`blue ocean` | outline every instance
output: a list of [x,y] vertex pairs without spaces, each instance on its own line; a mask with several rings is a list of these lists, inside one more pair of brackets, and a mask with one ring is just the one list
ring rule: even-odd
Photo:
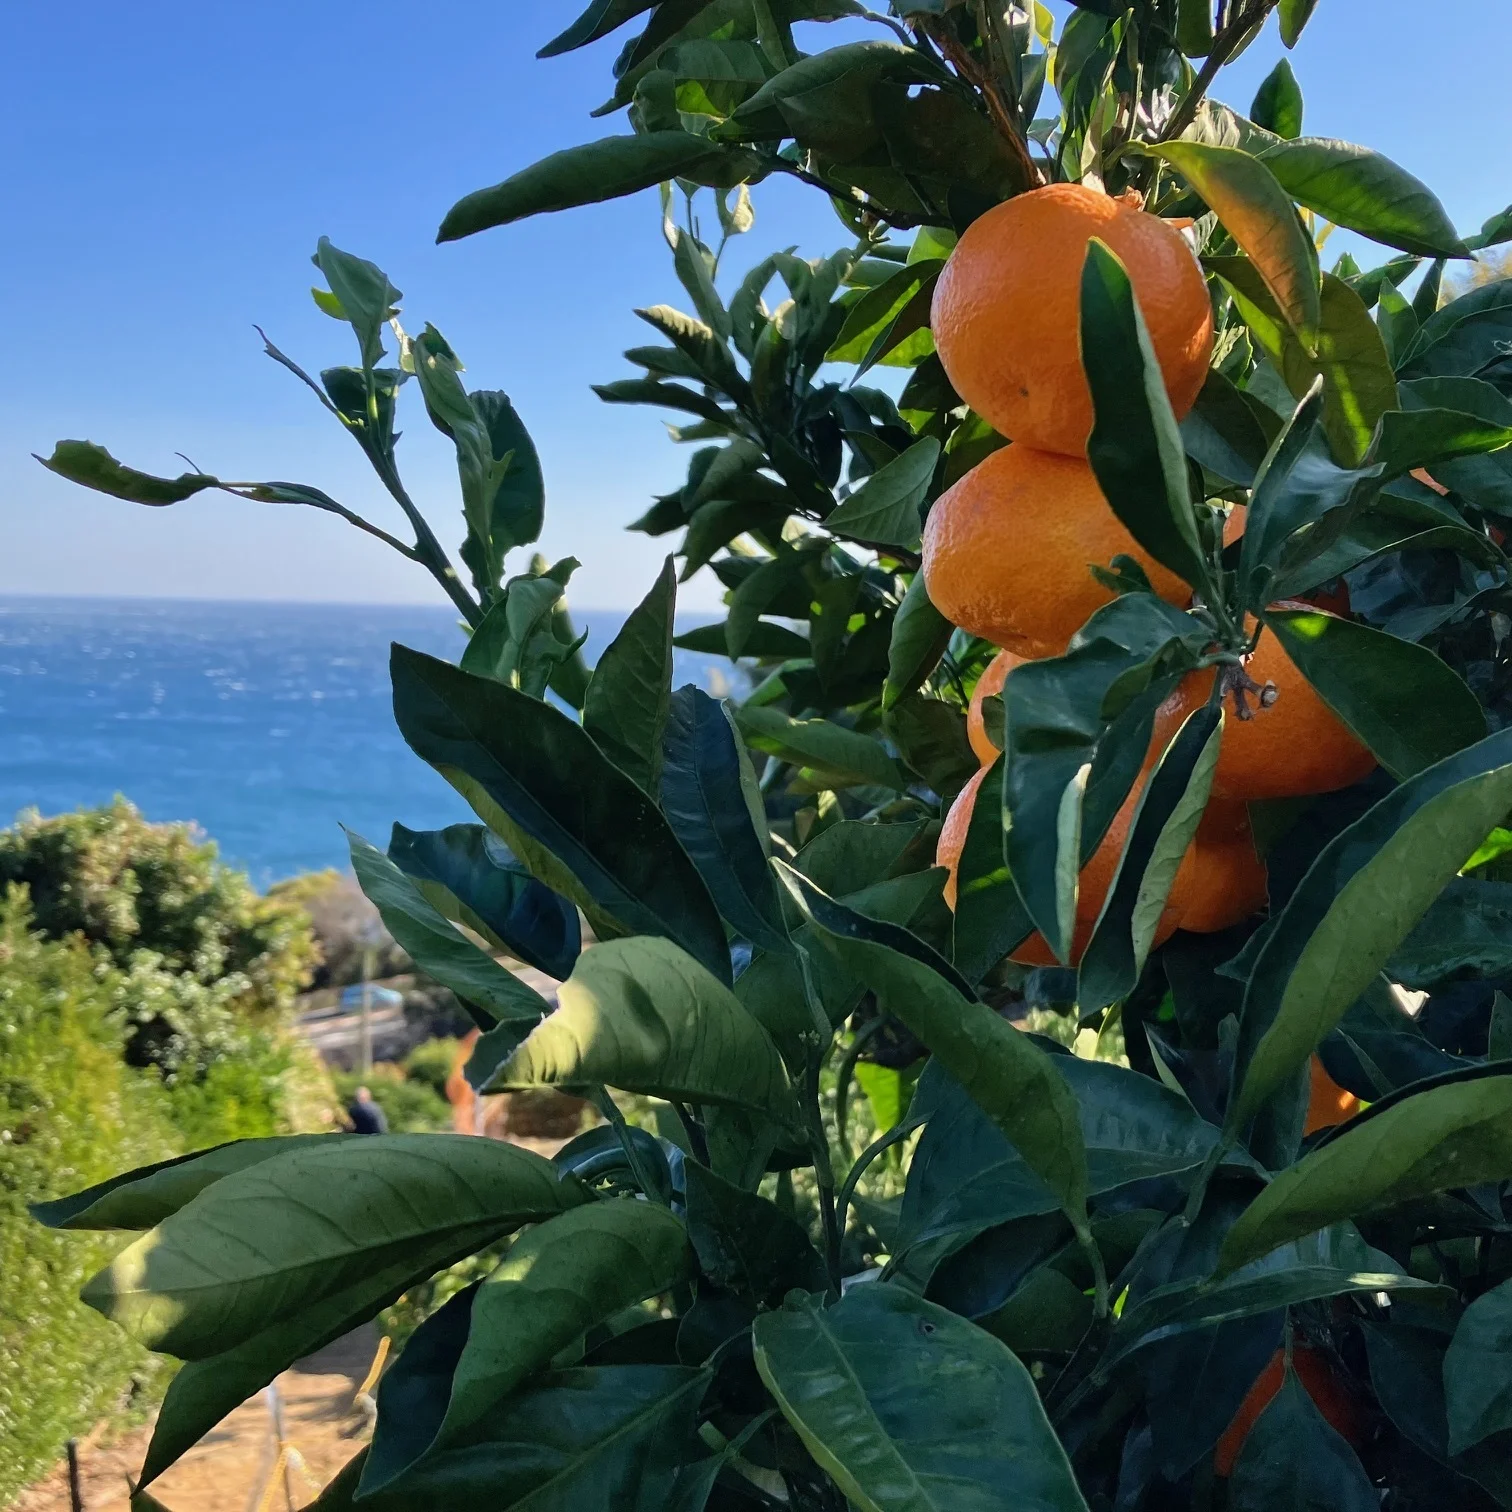
[[[304,871],[347,864],[343,823],[383,847],[394,819],[416,828],[436,828],[471,816],[443,779],[409,752],[393,726],[387,665],[391,641],[455,660],[463,647],[454,612],[446,608],[0,597],[0,824],[27,807],[51,814],[126,796],[152,820],[191,820],[260,886]],[[679,651],[673,686],[692,681],[714,693],[727,692],[730,664]],[[619,612],[577,612],[590,662],[608,644],[624,619]]]

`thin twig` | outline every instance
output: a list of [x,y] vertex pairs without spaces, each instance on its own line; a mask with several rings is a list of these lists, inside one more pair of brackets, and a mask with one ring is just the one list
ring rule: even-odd
[[1218,33],[1193,85],[1156,140],[1162,142],[1176,139],[1195,119],[1197,111],[1217,75],[1252,28],[1265,19],[1278,0],[1258,0],[1254,7],[1241,7],[1231,22]]
[[304,503],[311,507],[335,514],[361,530],[374,536],[408,559],[418,562],[422,559],[416,549],[317,490],[308,490],[314,497],[303,500],[273,500],[260,491],[271,486],[257,483],[223,482],[219,486],[222,490],[241,498],[256,502],[275,502]]

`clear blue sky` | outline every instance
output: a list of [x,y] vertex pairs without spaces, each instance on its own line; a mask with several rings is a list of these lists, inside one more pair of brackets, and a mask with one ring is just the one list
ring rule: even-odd
[[[604,94],[617,39],[551,62],[534,60],[535,49],[576,14],[580,0],[432,0],[426,6],[374,0],[357,8],[270,0],[251,6],[170,0],[134,4],[6,0],[0,22],[7,86],[0,99],[9,231],[0,244],[9,351],[0,401],[0,591],[379,601],[434,598],[423,576],[331,518],[212,495],[157,512],[93,497],[52,478],[29,459],[61,436],[90,437],[140,467],[178,472],[177,449],[220,476],[306,480],[393,523],[358,454],[295,382],[261,355],[252,321],[310,368],[353,360],[347,335],[311,304],[309,255],[319,234],[381,263],[402,291],[411,328],[431,319],[464,356],[473,385],[508,388],[535,433],[546,463],[549,495],[546,551],[583,559],[574,597],[582,606],[617,607],[639,598],[666,546],[622,530],[655,493],[677,485],[685,462],[652,412],[602,406],[588,385],[626,374],[619,352],[647,336],[631,307],[678,299],[652,193],[435,247],[434,229],[453,200],[552,150],[624,125],[587,119]],[[1322,0],[1294,60],[1307,100],[1307,130],[1371,144],[1431,182],[1464,230],[1509,202],[1506,59],[1512,54],[1512,7],[1500,0]],[[818,195],[788,186],[761,186],[749,254],[793,243],[812,256],[847,239]],[[400,455],[449,546],[458,535],[449,452],[413,402]],[[1281,50],[1273,24],[1216,90],[1242,109]],[[684,606],[711,607],[718,585],[691,584]]]

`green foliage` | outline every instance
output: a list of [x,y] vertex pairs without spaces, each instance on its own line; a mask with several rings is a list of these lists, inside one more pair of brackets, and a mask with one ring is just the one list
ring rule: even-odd
[[[445,1040],[432,1042],[447,1047],[447,1060],[444,1067],[427,1057],[422,1058],[420,1075],[410,1071],[403,1075],[388,1074],[389,1067],[375,1067],[372,1073],[335,1072],[332,1079],[342,1107],[350,1106],[359,1085],[366,1085],[387,1120],[389,1131],[396,1133],[417,1133],[449,1130],[452,1126],[451,1110],[442,1089],[457,1041]],[[426,1044],[406,1059],[406,1068],[420,1051],[430,1049]],[[439,1069],[439,1078],[433,1080],[431,1073]]]
[[139,1166],[181,1149],[158,1078],[125,1065],[122,1027],[114,1012],[110,977],[77,942],[49,942],[29,932],[25,902],[14,895],[0,909],[0,1268],[6,1279],[0,1294],[0,1501],[8,1501],[52,1463],[66,1437],[83,1431],[135,1392],[151,1392],[164,1367],[77,1304],[77,1288],[116,1246],[109,1237],[81,1237],[49,1232],[27,1221],[27,1203],[105,1178],[125,1164]]
[[[57,1220],[119,1212],[148,1229],[85,1292],[137,1337],[190,1356],[158,1425],[146,1479],[297,1354],[407,1297],[395,1326],[414,1331],[380,1394],[378,1431],[320,1506],[490,1505],[859,1508],[1250,1509],[1512,1505],[1512,1437],[1503,1376],[1512,1159],[1506,884],[1494,878],[1512,800],[1507,620],[1512,293],[1494,282],[1443,302],[1445,261],[1506,238],[1502,216],[1463,242],[1428,189],[1367,148],[1301,137],[1302,93],[1288,65],[1267,79],[1250,121],[1206,92],[1273,9],[1291,47],[1312,0],[1080,2],[1058,31],[1045,8],[900,3],[898,24],[841,0],[598,0],[547,49],[566,52],[637,20],[603,114],[628,108],[631,130],[530,165],[451,212],[445,238],[661,183],[665,235],[691,311],[641,310],[661,341],[626,353],[641,375],[598,392],[687,415],[688,475],[633,527],[679,538],[683,578],[710,564],[727,591],[728,617],[692,643],[754,663],[756,686],[738,709],[668,687],[675,586],[670,565],[590,677],[560,602],[572,561],[505,578],[504,554],[539,526],[538,508],[500,510],[527,439],[495,430],[438,332],[400,338],[399,368],[378,366],[398,295],[382,272],[321,243],[322,307],[352,325],[363,363],[312,382],[412,520],[412,547],[475,628],[460,668],[399,648],[392,664],[397,724],[412,748],[465,796],[482,824],[355,850],[363,883],[423,969],[446,975],[486,1028],[466,1072],[476,1086],[575,1090],[607,1116],[548,1163],[472,1139],[414,1134],[215,1154],[41,1211]],[[1141,545],[1197,590],[1189,609],[1163,603],[1124,558],[1092,568],[1112,596],[1059,656],[1015,668],[991,717],[1007,748],[982,779],[949,913],[931,853],[939,811],[964,778],[963,709],[990,650],[944,623],[920,583],[918,532],[941,493],[1002,441],[952,393],[926,327],[933,283],[957,236],[984,210],[1040,181],[1087,181],[1193,224],[1219,331],[1213,371],[1192,416],[1175,420],[1126,270],[1096,245],[1082,270],[1081,343],[1095,410],[1089,458],[1112,508]],[[1223,727],[1249,713],[1240,668],[1267,634],[1381,763],[1354,789],[1250,809],[1269,872],[1269,907],[1220,935],[1155,938],[1179,860],[1206,807]],[[396,480],[394,411],[409,374],[458,452],[469,590]],[[733,290],[720,283],[725,243],[752,227],[750,185],[780,173],[827,192],[852,242],[829,258],[769,255]],[[1070,962],[1080,869],[1131,804],[1116,877],[1079,962],[1027,971],[1004,957],[1033,930]],[[51,464],[102,490],[157,503],[216,480],[153,480],[69,446]],[[1186,674],[1212,670],[1216,693],[1144,771],[1157,707]],[[1374,269],[1319,267],[1323,216],[1401,253]],[[1278,1349],[1282,1384],[1223,1477],[1215,1448]],[[1338,1128],[1308,1128],[1312,1059],[1367,1107]],[[559,1008],[544,1018],[496,952],[562,964]],[[804,52],[793,25],[847,14],[887,34]],[[828,363],[909,369],[899,394],[832,379]],[[1318,1361],[1363,1430],[1340,1431],[1302,1360]],[[1349,615],[1276,604],[1344,580]],[[334,507],[304,485],[241,485],[231,491]],[[1246,509],[1243,545],[1223,544],[1232,508]],[[574,907],[602,941],[579,955]]]
[[[275,1056],[268,1037],[285,1019],[317,960],[308,918],[295,902],[259,896],[243,875],[219,863],[213,844],[200,841],[186,824],[151,824],[119,797],[109,806],[46,819],[32,812],[0,834],[0,885],[27,887],[37,929],[55,940],[79,934],[118,970],[110,978],[119,1009],[131,1027],[126,1054],[134,1065],[154,1064],[170,1075],[233,1077],[216,1060],[251,1031],[258,1035],[256,1054]],[[227,1079],[223,1091],[239,1100],[256,1100],[255,1087],[234,1091]]]

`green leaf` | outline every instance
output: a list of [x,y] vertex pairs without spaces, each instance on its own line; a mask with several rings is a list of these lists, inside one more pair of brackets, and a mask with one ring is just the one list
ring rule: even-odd
[[1469,255],[1437,197],[1420,181],[1377,152],[1347,142],[1324,138],[1304,138],[1278,144],[1265,150],[1260,158],[1292,198],[1338,225],[1359,232],[1380,243],[1421,256],[1463,257]]
[[657,793],[662,762],[662,736],[670,700],[673,654],[672,643],[677,581],[673,560],[669,555],[657,581],[597,661],[583,707],[583,725],[603,754],[650,795]]
[[489,1084],[490,1091],[603,1084],[644,1095],[746,1108],[792,1125],[798,1122],[797,1106],[780,1057],[768,1034],[724,984],[668,940],[640,937],[602,944],[584,953],[568,981],[559,989],[557,1010],[526,1038]]
[[1086,1512],[1065,1453],[1050,1426],[1029,1372],[1002,1343],[952,1313],[888,1284],[876,1283],[857,1287],[838,1305],[825,1310],[810,1298],[793,1299],[782,1311],[764,1314],[755,1322],[756,1364],[763,1381],[808,1449],[853,1505],[865,1512],[995,1512],[1011,1505],[1018,1512]]
[[1222,710],[1209,705],[1191,714],[1171,743],[1140,797],[1125,847],[1091,939],[1082,958],[1078,980],[1078,1004],[1084,1016],[1116,1003],[1132,991],[1143,971],[1174,879],[1205,811],[1217,760],[1223,720]]
[[1317,254],[1286,191],[1266,164],[1238,148],[1190,142],[1170,142],[1147,149],[1172,165],[1204,199],[1255,266],[1285,320],[1296,331],[1304,347],[1311,348],[1322,317],[1319,292]]
[[1486,737],[1486,720],[1478,700],[1459,676],[1429,649],[1359,623],[1310,610],[1269,610],[1264,619],[1296,666],[1343,721],[1398,780],[1404,780]]
[[28,1211],[35,1220],[52,1229],[141,1231],[154,1227],[221,1178],[290,1150],[317,1143],[333,1143],[353,1136],[338,1134],[308,1134],[237,1140],[128,1171],[65,1197],[28,1204]]
[[829,950],[877,994],[882,1008],[904,1022],[989,1116],[1037,1175],[1051,1188],[1080,1232],[1086,1228],[1087,1163],[1074,1098],[1044,1051],[978,1000],[949,964],[904,929],[871,921],[824,894],[798,871],[774,861],[780,877]]
[[1280,0],[1279,11],[1280,31],[1283,44],[1289,49],[1293,49],[1319,0]]
[[747,657],[759,660],[784,660],[809,657],[810,647],[806,637],[786,626],[766,620],[758,620],[748,628],[737,653],[730,653],[728,643],[729,621],[698,627],[674,637],[674,647],[717,657]]
[[1512,805],[1512,731],[1502,731],[1420,773],[1388,795],[1323,849],[1269,932],[1255,962],[1245,995],[1227,1126],[1232,1133],[1241,1130],[1298,1069],[1370,983],[1446,885]]
[[919,688],[936,668],[955,629],[929,598],[923,572],[916,572],[893,620],[888,656],[888,671],[882,697],[882,709],[887,712],[903,697]]
[[1227,1237],[1220,1258],[1219,1275],[1228,1274],[1290,1240],[1348,1218],[1378,1212],[1434,1193],[1512,1178],[1512,1076],[1489,1073],[1476,1080],[1452,1082],[1406,1096],[1377,1112],[1362,1115],[1273,1179],[1244,1212]]
[[1189,487],[1184,449],[1159,366],[1126,270],[1113,252],[1095,237],[1089,245],[1081,279],[1080,343],[1096,416],[1087,449],[1088,459],[1111,508],[1139,543],[1157,560],[1201,590],[1210,584],[1211,574],[1201,547]]
[[1477,1298],[1460,1317],[1447,1353],[1443,1370],[1448,1416],[1450,1454],[1460,1454],[1492,1434],[1512,1427],[1512,1282],[1504,1282]]
[[1251,486],[1273,439],[1242,392],[1216,369],[1210,370],[1193,408],[1181,423],[1181,435],[1188,454],[1208,470],[1229,481]]
[[488,432],[493,458],[502,465],[502,475],[494,494],[489,526],[491,537],[500,554],[538,540],[544,520],[544,479],[537,449],[508,394],[497,390],[475,390],[470,396],[472,406]]
[[693,1257],[682,1221],[658,1203],[627,1200],[592,1203],[542,1224],[522,1236],[476,1289],[470,1304],[466,1340],[447,1381],[406,1363],[408,1350],[386,1375],[378,1396],[378,1421],[361,1482],[362,1497],[377,1494],[473,1426],[496,1414],[501,1403],[592,1327],[646,1298],[674,1289],[691,1277]]
[[944,265],[942,258],[924,258],[907,265],[878,286],[870,289],[849,309],[843,325],[827,355],[827,360],[858,365],[857,379],[874,364],[890,355],[915,357],[927,354],[918,350],[928,326],[932,290]]
[[897,747],[900,759],[933,791],[945,797],[954,797],[979,770],[978,758],[969,743],[965,718],[958,705],[913,693],[895,704],[884,718],[884,728]]
[[[750,392],[719,332],[711,325],[686,315],[667,305],[635,310],[637,315],[667,336],[692,364],[694,377],[736,400],[747,398]],[[696,284],[703,304],[707,307],[711,298],[717,300],[711,278],[706,282],[700,279]],[[721,327],[728,327],[728,318],[720,304],[714,313]]]
[[786,950],[787,936],[769,862],[768,825],[759,789],[728,709],[692,685],[679,689],[671,700],[660,789],[661,805],[670,825],[698,869],[722,915],[737,933],[763,949]]
[[775,708],[745,705],[734,710],[735,720],[747,742],[755,748],[806,769],[812,769],[828,788],[873,784],[899,791],[908,785],[898,765],[875,739],[824,719],[795,720]]
[[649,796],[600,753],[582,727],[551,706],[487,678],[474,676],[433,658],[396,645],[391,662],[397,723],[411,749],[438,769],[537,878],[580,905],[602,937],[627,930],[662,935],[677,942],[727,980],[729,951],[717,911],[693,864]]
[[829,1283],[823,1262],[803,1225],[766,1199],[735,1186],[690,1158],[684,1162],[688,1235],[696,1254],[703,1277],[757,1305],[777,1306],[792,1289],[823,1292]]
[[[480,1507],[516,1507],[534,1512],[579,1512],[592,1507],[658,1507],[667,1505],[680,1467],[700,1451],[694,1431],[697,1410],[710,1382],[708,1371],[673,1365],[632,1365],[581,1368],[552,1372],[516,1396],[463,1444],[430,1457],[393,1490],[356,1499],[365,1454],[352,1461],[309,1511],[318,1512],[467,1512]],[[456,1349],[449,1339],[440,1348],[439,1368]]]
[[389,321],[397,315],[401,294],[375,264],[337,249],[327,237],[321,237],[312,260],[326,278],[331,292],[358,338],[365,370],[374,369],[384,357],[383,332]]
[[[1413,408],[1385,413],[1373,454],[1385,477],[1396,477],[1415,469],[1471,458],[1508,448],[1512,441],[1512,426],[1450,409],[1436,408]],[[1474,379],[1437,379],[1418,382],[1450,384],[1474,384],[1488,389],[1492,386]],[[1487,458],[1493,466],[1512,457]]]
[[1512,278],[1485,284],[1425,315],[1417,335],[1399,366],[1403,378],[1442,376],[1474,376],[1505,356],[1508,341],[1512,339]]
[[44,467],[72,482],[126,501],[153,506],[165,506],[180,502],[206,489],[219,487],[219,480],[212,475],[186,472],[173,479],[151,476],[121,464],[105,449],[87,441],[63,440],[56,443],[52,457],[37,457]]
[[549,1162],[518,1147],[462,1136],[431,1134],[382,1136],[300,1148],[223,1177],[126,1249],[86,1285],[82,1298],[149,1348],[196,1360],[234,1348],[279,1321],[340,1291],[371,1271],[412,1258],[435,1269],[479,1248],[527,1222],[539,1221],[585,1200],[579,1185],[561,1180]]
[[[533,698],[542,698],[555,671],[573,656],[575,649],[563,644],[557,633],[557,615],[563,611],[563,588],[579,564],[569,557],[545,573],[529,572],[510,579],[471,635],[460,661],[462,669],[520,689]],[[465,549],[463,555],[477,555]]]
[[353,832],[347,832],[353,867],[362,890],[377,909],[385,927],[421,970],[469,1004],[477,1006],[498,1022],[535,1023],[549,1010],[549,1004],[529,986],[465,936],[429,902],[416,884],[394,862]]
[[396,823],[391,834],[388,856],[440,914],[482,936],[489,944],[560,980],[569,974],[581,948],[581,929],[576,908],[530,875],[485,827],[462,823],[439,831],[416,832]]
[[1283,57],[1260,84],[1249,113],[1254,124],[1283,138],[1296,140],[1301,134],[1303,119],[1303,95],[1289,61]]
[[957,893],[953,919],[952,962],[968,983],[974,985],[1033,932],[1033,924],[1018,895],[1004,856],[1004,808],[1001,790],[1006,761],[1000,756],[988,769],[979,786],[965,845],[957,864]]
[[1380,1496],[1349,1443],[1329,1424],[1293,1371],[1288,1367],[1281,1389],[1261,1413],[1245,1440],[1229,1483],[1229,1504],[1234,1512],[1268,1512],[1283,1507],[1299,1512],[1378,1512]]
[[942,451],[939,441],[925,437],[872,473],[865,482],[826,517],[825,526],[831,533],[869,545],[917,550],[921,529],[921,510]]
[[466,195],[448,211],[436,238],[440,242],[452,241],[534,215],[622,197],[676,177],[697,177],[728,155],[725,149],[703,137],[680,131],[657,131],[639,135],[615,136],[556,152],[494,186]]
[[682,385],[647,378],[621,380],[607,384],[593,386],[593,392],[606,403],[646,404],[692,413],[722,429],[730,429],[735,417],[721,407],[715,399]]
[[555,57],[582,47],[607,35],[636,16],[655,9],[660,0],[592,0],[586,10],[565,30],[542,47],[537,54],[538,59]]

